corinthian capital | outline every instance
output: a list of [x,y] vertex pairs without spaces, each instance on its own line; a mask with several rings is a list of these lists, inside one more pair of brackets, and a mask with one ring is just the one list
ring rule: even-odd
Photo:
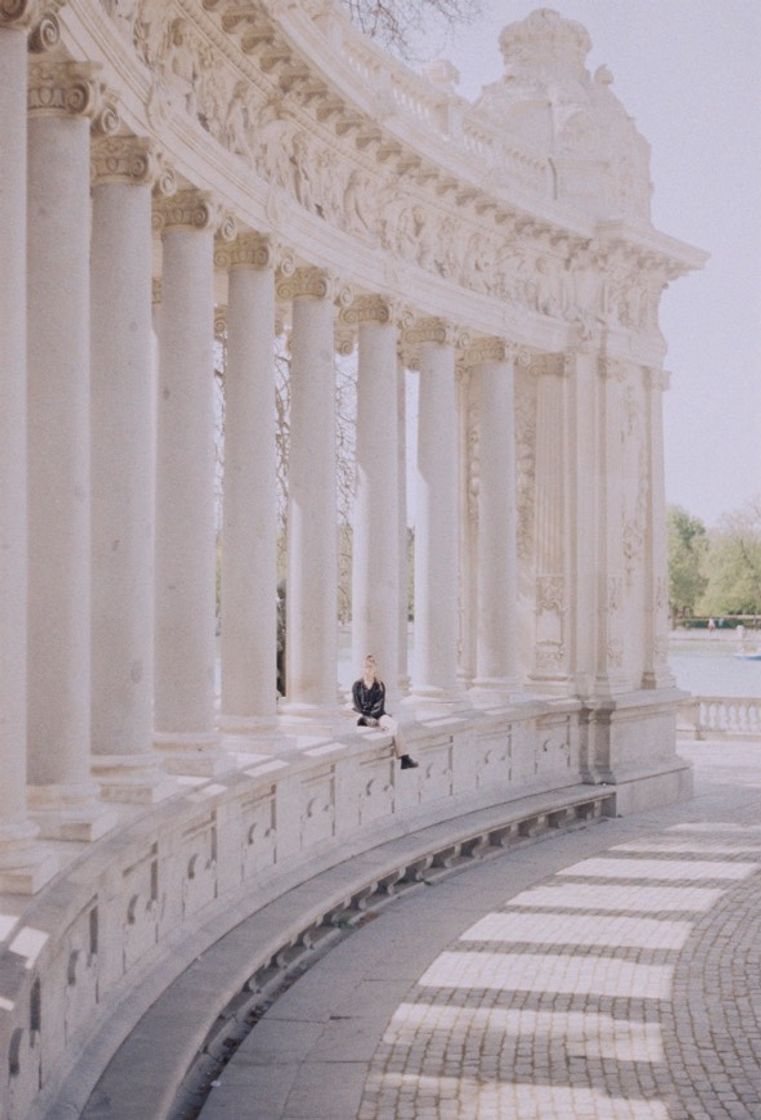
[[465,368],[492,363],[509,362],[515,360],[519,349],[515,344],[498,337],[482,337],[474,340],[462,353],[461,362]]
[[153,141],[147,138],[128,136],[95,137],[91,144],[91,178],[94,186],[106,183],[124,183],[136,185],[154,185],[164,180],[167,174],[167,169],[160,156],[158,148]]
[[351,303],[352,297],[351,290],[323,269],[308,266],[296,268],[290,276],[280,276],[277,285],[277,296],[283,300],[292,300],[298,298],[326,299],[335,301],[340,307],[346,307]]
[[404,341],[407,346],[415,347],[425,343],[435,343],[441,345],[467,347],[470,341],[468,333],[458,326],[448,321],[438,317],[426,317],[415,320],[404,332]]
[[178,229],[194,231],[216,230],[221,238],[226,241],[232,240],[236,232],[235,220],[214,199],[211,193],[192,189],[178,191],[174,196],[158,199],[153,212],[153,227],[163,233]]
[[377,294],[357,296],[341,313],[341,318],[346,327],[353,327],[363,323],[374,322],[381,324],[393,324],[405,329],[413,324],[412,312],[398,300]]
[[98,79],[100,64],[89,62],[54,62],[43,60],[31,62],[29,67],[28,106],[30,113],[37,115],[80,116],[93,119],[103,107],[103,87]]
[[270,236],[251,232],[239,235],[234,239],[228,242],[219,241],[215,248],[214,264],[218,269],[246,268],[259,270],[280,268],[284,275],[290,275],[294,270],[291,254],[284,249]]

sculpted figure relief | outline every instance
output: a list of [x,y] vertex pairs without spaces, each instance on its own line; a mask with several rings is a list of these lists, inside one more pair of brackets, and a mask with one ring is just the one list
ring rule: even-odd
[[[358,163],[351,133],[345,140],[315,114],[321,99],[295,81],[286,88],[271,81],[270,97],[234,70],[220,49],[184,11],[167,0],[100,0],[122,35],[131,35],[137,55],[151,70],[153,83],[148,106],[151,123],[164,127],[175,109],[191,115],[217,141],[244,160],[278,192],[288,193],[306,210],[400,259],[480,293],[524,306],[538,314],[590,326],[600,320],[635,331],[655,330],[660,285],[642,283],[642,265],[609,267],[595,247],[571,251],[549,244],[536,223],[496,222],[422,182],[400,194],[398,175],[385,165],[374,171]],[[641,182],[648,179],[648,148],[610,88],[612,75],[601,67],[592,81],[583,63],[589,47],[583,28],[545,10],[506,29],[501,41],[506,65],[505,78],[487,89],[479,108],[494,127],[535,117],[541,103],[548,134],[532,132],[535,143],[531,158],[521,152],[518,132],[506,131],[503,146],[517,169],[524,166],[533,175],[547,165],[542,143],[553,157],[569,156],[568,166],[558,168],[561,180],[579,172],[588,190],[590,179],[585,157],[598,165],[603,147],[616,155],[604,161],[612,177],[608,190],[627,213],[627,200],[642,198]]]

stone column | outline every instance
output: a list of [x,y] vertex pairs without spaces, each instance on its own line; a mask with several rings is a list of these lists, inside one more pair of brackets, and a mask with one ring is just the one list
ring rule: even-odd
[[399,563],[398,592],[399,619],[398,624],[398,691],[403,697],[409,691],[408,652],[408,590],[409,576],[407,510],[407,452],[406,429],[406,368],[402,359],[398,359],[397,370],[397,505],[398,531],[398,559]]
[[3,247],[3,264],[0,273],[0,397],[0,593],[0,773],[0,891],[34,893],[56,872],[56,860],[45,856],[33,842],[40,831],[27,817],[26,785],[27,683],[27,363],[26,340],[27,132],[27,35],[35,5],[17,4],[11,15],[0,10],[0,146],[3,160],[3,201],[0,207],[0,243]]
[[517,610],[518,584],[516,534],[516,489],[514,381],[513,351],[500,339],[485,339],[467,351],[465,360],[478,384],[478,468],[477,595],[476,688],[505,699],[517,689]]
[[274,250],[269,240],[251,233],[217,249],[215,265],[229,270],[225,388],[225,436],[221,602],[221,723],[227,730],[256,730],[274,726],[276,717],[276,545],[274,367],[275,305]]
[[569,691],[569,595],[571,578],[568,543],[570,530],[569,501],[573,480],[569,475],[572,432],[568,431],[567,418],[569,414],[567,370],[562,355],[540,355],[532,361],[532,371],[537,378],[536,443],[534,542],[535,586],[535,624],[533,662],[530,678],[531,687],[541,691],[565,694]]
[[649,499],[646,518],[645,554],[645,597],[646,607],[645,650],[642,687],[650,689],[675,687],[675,680],[668,663],[668,638],[669,630],[668,607],[666,506],[665,495],[663,436],[663,393],[669,386],[670,376],[665,370],[647,369],[645,373],[646,407],[646,453]]
[[219,217],[207,194],[188,189],[158,206],[155,218],[163,233],[162,299],[160,322],[157,434],[155,599],[156,605],[154,742],[166,754],[166,765],[171,771],[209,775],[226,766],[215,727],[215,571],[216,561],[214,513],[213,258],[214,228]]
[[42,62],[30,65],[28,290],[29,424],[29,578],[28,725],[30,801],[44,836],[92,841],[111,828],[117,818],[97,801],[98,790],[90,775],[90,545],[90,193],[90,118],[97,111],[100,92],[94,64]]
[[288,538],[286,636],[286,710],[292,714],[315,714],[320,707],[335,707],[337,684],[337,573],[335,372],[334,359],[334,283],[323,271],[313,268],[298,268],[292,277],[282,279],[278,285],[279,298],[292,300],[290,445],[288,475]]
[[393,309],[385,299],[369,296],[360,298],[342,314],[347,323],[359,325],[358,362],[356,459],[357,474],[353,524],[352,571],[352,618],[353,664],[358,675],[367,653],[374,654],[386,685],[389,704],[393,708],[398,686],[399,620],[398,493],[397,332],[393,317]]
[[406,342],[417,349],[416,362],[420,376],[419,399],[415,557],[415,644],[413,694],[422,700],[451,701],[458,695],[457,674],[458,592],[458,423],[455,375],[455,332],[450,325],[439,319],[422,319],[407,331]]
[[103,137],[93,142],[91,351],[92,553],[92,768],[106,799],[152,804],[174,792],[175,786],[164,774],[152,743],[153,712],[154,415],[155,377],[152,348],[152,263],[151,188],[162,172],[150,141],[131,137]]

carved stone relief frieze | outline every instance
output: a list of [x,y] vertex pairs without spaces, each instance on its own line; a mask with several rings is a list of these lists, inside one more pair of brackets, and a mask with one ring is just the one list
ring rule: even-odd
[[[475,188],[424,164],[420,156],[384,134],[382,125],[349,108],[296,54],[273,18],[258,7],[223,2],[200,5],[190,0],[100,0],[104,10],[150,73],[149,120],[159,131],[178,114],[189,117],[278,191],[329,224],[409,265],[541,316],[573,323],[605,322],[638,332],[653,332],[658,298],[664,284],[663,268],[653,254],[638,254],[621,242],[604,245],[563,231],[547,222],[513,214]],[[560,137],[576,154],[593,132],[594,107],[568,116]],[[616,117],[618,103],[601,79],[592,98],[613,100],[603,111]],[[506,139],[503,157],[507,164],[510,145]],[[628,117],[619,126],[629,135]]]

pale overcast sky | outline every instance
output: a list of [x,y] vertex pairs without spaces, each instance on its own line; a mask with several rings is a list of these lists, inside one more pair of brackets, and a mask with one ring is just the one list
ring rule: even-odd
[[[670,349],[665,364],[674,377],[665,401],[666,481],[668,501],[681,504],[710,525],[761,491],[761,0],[561,0],[547,5],[584,24],[593,40],[589,69],[606,63],[615,77],[614,90],[652,147],[653,221],[658,229],[711,252],[705,271],[677,281],[664,295],[661,322]],[[483,0],[483,17],[473,26],[458,29],[454,42],[442,51],[461,71],[460,93],[471,99],[503,72],[497,37],[502,27],[542,5],[524,0]]]

